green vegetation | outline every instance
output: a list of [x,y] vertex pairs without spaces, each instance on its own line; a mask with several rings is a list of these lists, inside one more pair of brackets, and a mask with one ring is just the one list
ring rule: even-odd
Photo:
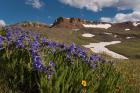
[[140,59],[140,39],[135,39],[137,40],[133,39],[135,40],[132,39],[132,40],[125,41],[119,44],[111,45],[106,47],[109,48],[111,50],[126,56],[127,57],[128,57],[132,59]]
[[[0,92],[3,93],[81,93],[86,90],[87,92],[88,93],[103,93],[101,92],[108,93],[129,93],[130,89],[125,79],[121,73],[121,72],[117,70],[114,66],[112,62],[108,62],[99,56],[95,55],[94,54],[89,57],[87,55],[84,51],[84,50],[78,47],[73,44],[72,45],[68,47],[63,44],[58,43],[51,41],[49,41],[44,38],[43,38],[37,34],[31,33],[33,32],[28,32],[17,29],[18,30],[16,30],[11,29],[6,31],[6,36],[4,35],[0,35],[0,71]],[[81,83],[84,79],[87,83],[87,85],[84,84],[84,87]]]

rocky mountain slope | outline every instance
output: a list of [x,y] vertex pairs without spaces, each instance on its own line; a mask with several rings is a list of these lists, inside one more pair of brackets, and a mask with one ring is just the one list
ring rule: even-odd
[[12,25],[10,26],[18,26],[28,28],[28,27],[39,28],[59,28],[74,29],[93,29],[98,30],[96,29],[103,30],[108,30],[106,29],[113,30],[127,30],[125,31],[132,30],[139,31],[140,29],[140,21],[136,22],[130,22],[114,23],[101,22],[93,21],[89,21],[78,18],[69,18],[59,17],[59,19],[58,17],[52,25],[48,25],[44,23],[34,22],[27,21],[19,23]]
[[88,28],[92,28],[95,29],[93,28],[102,29],[114,29],[112,30],[116,29],[118,30],[122,29],[131,30],[129,29],[138,30],[140,29],[140,22],[128,22],[116,23],[112,24],[114,23],[101,22],[91,21],[83,20],[79,18],[68,18],[60,17],[56,19],[56,20],[51,27],[67,28],[74,29]]

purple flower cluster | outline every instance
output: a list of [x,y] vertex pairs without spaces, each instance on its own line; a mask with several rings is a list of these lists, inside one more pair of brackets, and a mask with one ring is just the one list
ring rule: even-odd
[[79,58],[91,67],[95,69],[97,66],[97,62],[105,63],[106,61],[104,59],[97,55],[93,54],[89,57],[87,55],[85,51],[79,47],[74,44],[75,43],[71,44],[68,48],[65,44],[62,44],[55,42],[47,40],[45,37],[40,38],[41,36],[39,35],[29,31],[25,31],[20,29],[6,28],[6,35],[5,37],[0,35],[0,49],[1,49],[3,45],[3,41],[4,41],[6,37],[7,46],[12,43],[14,43],[15,44],[17,48],[26,49],[30,52],[32,59],[33,69],[39,71],[46,73],[48,76],[49,79],[54,73],[55,71],[55,65],[53,61],[50,61],[48,64],[48,66],[45,66],[42,62],[41,58],[39,54],[39,51],[42,47],[47,49],[51,49],[53,51],[50,53],[54,54],[57,50],[65,52],[66,58],[72,61],[71,59],[74,57]]
[[0,35],[0,50],[4,49],[3,48],[3,41],[6,39],[4,37]]

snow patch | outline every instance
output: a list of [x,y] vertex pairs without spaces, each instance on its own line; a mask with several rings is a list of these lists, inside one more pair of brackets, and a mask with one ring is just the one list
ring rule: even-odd
[[74,31],[79,31],[81,29],[71,29]]
[[95,35],[88,33],[86,33],[81,35],[84,37],[94,37]]
[[112,33],[108,33],[106,32],[103,34],[112,35]]
[[119,37],[117,36],[119,35],[114,35],[115,38]]
[[111,27],[111,24],[84,24],[82,25],[86,28],[102,28],[107,29]]
[[69,19],[71,18],[67,18],[65,19]]
[[140,22],[135,22],[134,21],[133,26],[137,27],[136,26],[140,25]]
[[126,39],[131,39],[135,37],[133,37],[126,37]]
[[121,43],[121,41],[113,41],[111,42],[103,42],[95,43],[91,43],[88,45],[84,45],[84,47],[89,48],[94,52],[97,53],[105,53],[113,57],[113,58],[122,59],[128,59],[128,58],[124,56],[119,54],[112,51],[111,51],[104,46],[108,46],[109,45]]
[[125,29],[125,31],[129,31],[131,29],[126,28],[128,29]]

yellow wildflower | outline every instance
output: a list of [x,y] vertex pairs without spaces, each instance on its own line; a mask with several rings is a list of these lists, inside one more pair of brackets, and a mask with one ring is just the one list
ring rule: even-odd
[[86,80],[82,80],[82,83],[81,83],[85,88],[87,85]]

